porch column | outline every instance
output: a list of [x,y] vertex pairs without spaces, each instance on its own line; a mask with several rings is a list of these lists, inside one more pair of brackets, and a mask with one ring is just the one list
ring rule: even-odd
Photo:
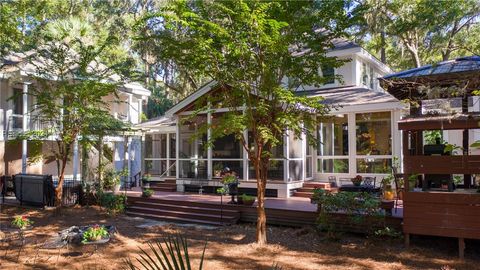
[[167,169],[166,176],[170,176],[170,144],[170,133],[166,133],[166,164],[167,162],[166,167]]
[[[210,180],[212,179],[212,174],[213,176],[212,169],[212,147],[209,145],[208,147],[207,156],[207,179]],[[211,136],[211,131],[212,115],[210,109],[207,114],[207,123],[208,127],[207,134],[207,141],[210,145]]]
[[[26,133],[28,129],[28,87],[29,83],[24,82],[23,85],[23,96],[22,94],[23,102],[23,108],[22,114],[23,112],[22,125],[22,129],[23,133]],[[22,143],[22,173],[25,174],[27,170],[27,140],[23,138]]]
[[[308,143],[306,139],[306,135],[305,132],[302,132],[301,138],[302,152],[302,175],[301,180],[304,181],[305,181],[306,177],[306,155],[307,145]],[[304,127],[304,126],[302,123],[302,131]]]
[[179,159],[180,151],[180,121],[179,116],[176,116],[176,158],[175,156],[176,162],[176,175],[177,191],[182,192],[184,191],[184,186],[183,184],[179,184],[178,181],[180,174],[180,163]]
[[133,101],[133,96],[132,94],[128,94],[127,109],[127,118],[130,123],[133,123],[132,118],[132,114],[131,112],[133,104],[132,105]]
[[357,174],[356,154],[356,124],[355,113],[348,113],[347,119],[348,123],[348,139],[349,167],[349,175],[353,177],[353,176]]
[[79,164],[78,147],[78,138],[76,138],[73,145],[73,180],[75,181],[77,180],[78,168]]
[[284,182],[287,183],[290,181],[289,166],[289,147],[290,149],[289,142],[289,130],[287,130],[286,133],[286,135],[284,135],[284,154],[285,158],[283,164],[284,162]]

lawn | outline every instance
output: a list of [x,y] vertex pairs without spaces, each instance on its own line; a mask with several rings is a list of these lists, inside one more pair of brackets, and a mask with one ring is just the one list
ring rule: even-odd
[[[138,251],[138,247],[145,247],[148,241],[160,240],[167,235],[179,233],[187,237],[189,241],[191,255],[194,259],[194,266],[198,263],[204,243],[208,240],[204,269],[268,269],[276,262],[285,269],[440,269],[480,269],[480,261],[472,258],[480,258],[480,244],[476,242],[467,242],[466,262],[461,262],[456,257],[457,248],[455,239],[424,238],[416,237],[412,239],[413,245],[409,250],[403,248],[401,239],[391,241],[376,239],[368,239],[361,236],[343,234],[338,241],[328,240],[311,228],[270,227],[268,232],[270,244],[264,247],[254,245],[255,227],[250,224],[243,224],[222,228],[192,227],[164,224],[142,228],[137,227],[147,221],[124,216],[110,217],[97,207],[79,207],[62,209],[59,214],[51,211],[10,207],[3,207],[0,217],[2,228],[8,227],[14,215],[25,214],[35,222],[33,228],[25,233],[25,244],[23,248],[18,240],[0,242],[0,269],[122,269],[124,257],[134,258]],[[115,225],[118,231],[112,241],[104,245],[94,246],[71,246],[55,250],[41,249],[42,244],[61,230],[73,225],[97,224]]]

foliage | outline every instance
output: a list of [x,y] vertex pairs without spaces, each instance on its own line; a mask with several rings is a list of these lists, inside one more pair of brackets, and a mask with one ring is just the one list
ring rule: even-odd
[[441,144],[443,140],[442,137],[442,131],[440,130],[430,130],[428,131],[424,131],[424,136],[425,144],[433,145],[437,144],[437,142],[438,140]]
[[387,226],[382,229],[376,230],[373,234],[377,237],[382,237],[397,238],[402,238],[403,236],[402,232],[400,232],[394,229]]
[[381,183],[383,187],[388,186],[386,185],[391,185],[393,180],[394,180],[394,176],[391,174],[390,174],[386,176],[382,179]]
[[142,192],[142,197],[146,197],[147,198],[151,197],[154,193],[155,192],[151,189],[143,189]]
[[216,192],[217,194],[224,195],[228,193],[228,188],[224,187],[221,187],[217,189]]
[[[179,270],[192,269],[193,266],[190,260],[189,249],[188,243],[186,238],[180,235],[176,235],[175,237],[169,236],[163,240],[163,245],[159,242],[151,243],[153,242],[148,243],[150,253],[140,247],[140,253],[136,259],[136,261],[143,267],[136,267],[130,258],[124,261],[126,268],[133,270],[139,269],[150,270],[150,269],[155,270],[159,269],[166,270]],[[204,257],[207,243],[205,243],[198,268],[199,270],[203,269]]]
[[30,219],[25,216],[21,215],[23,216],[15,216],[12,222],[11,221],[12,226],[16,227],[17,228],[22,230],[27,228],[29,226],[33,224],[34,222],[30,220]]
[[[447,0],[441,1],[419,0],[393,0],[389,1],[369,0],[362,0],[361,4],[366,10],[364,23],[360,25],[360,32],[364,34],[365,46],[374,53],[381,52],[381,60],[394,68],[401,69],[421,66],[423,64],[432,63],[478,52],[478,34],[480,30],[479,20],[480,8],[477,0]],[[405,51],[411,57],[405,57]]]
[[123,213],[125,209],[126,200],[126,196],[124,194],[120,194],[108,193],[100,192],[98,196],[99,200],[99,204],[106,209],[109,215],[115,215],[121,213]]
[[312,198],[318,205],[320,213],[319,217],[317,221],[320,229],[327,231],[330,236],[343,229],[337,225],[335,217],[331,214],[341,214],[345,215],[349,223],[365,226],[365,232],[371,234],[373,229],[378,226],[383,220],[384,215],[380,207],[380,199],[374,195],[369,193],[345,192],[332,193],[323,189],[315,189],[314,194]]
[[447,143],[446,145],[445,143],[444,153],[448,153],[452,155],[457,155],[461,153],[458,151],[463,151],[463,148],[455,144],[451,144]]
[[222,178],[221,182],[225,185],[237,182],[237,180],[236,176],[232,175],[227,175]]
[[104,176],[103,183],[103,188],[106,190],[113,190],[116,185],[120,184],[120,173],[117,172],[113,169],[107,169]]
[[238,197],[241,197],[243,201],[252,201],[253,199],[253,202],[256,198],[255,196],[251,196],[246,194],[243,194]]
[[[232,134],[243,146],[248,153],[256,172],[259,207],[259,219],[257,223],[257,243],[266,243],[266,218],[263,206],[268,170],[273,148],[281,143],[285,135],[300,137],[304,133],[311,144],[316,142],[314,135],[321,116],[328,112],[328,107],[321,102],[321,97],[315,98],[296,95],[295,91],[306,85],[320,86],[333,78],[320,75],[319,68],[323,65],[340,68],[344,61],[326,55],[334,39],[346,36],[346,29],[357,20],[357,10],[350,0],[336,1],[172,1],[163,9],[146,17],[141,27],[148,26],[151,32],[140,36],[142,40],[154,42],[158,59],[173,62],[179,70],[186,71],[193,78],[207,78],[216,81],[217,94],[208,96],[194,105],[195,113],[188,118],[194,119],[198,114],[212,109],[210,105],[229,109],[216,121],[207,145],[212,145],[216,139]],[[198,136],[203,136],[208,128],[208,123],[199,128]],[[250,144],[243,136],[244,130],[249,130],[251,135]],[[287,85],[284,81],[285,77],[290,81]],[[342,79],[336,76],[337,81]]]
[[82,243],[94,242],[106,237],[110,236],[107,230],[103,225],[101,226],[96,224],[90,227],[83,233],[82,238]]

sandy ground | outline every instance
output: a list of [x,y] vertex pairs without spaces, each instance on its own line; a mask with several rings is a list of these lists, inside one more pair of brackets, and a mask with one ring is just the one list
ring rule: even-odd
[[[322,235],[309,228],[270,227],[268,236],[270,244],[263,247],[253,244],[255,236],[255,227],[250,224],[242,224],[223,228],[189,227],[167,224],[138,228],[147,221],[124,216],[110,217],[97,207],[71,208],[62,209],[60,213],[45,210],[23,209],[12,207],[3,207],[0,217],[1,228],[11,240],[0,242],[0,269],[123,269],[125,257],[135,258],[139,251],[138,247],[146,247],[147,242],[160,240],[165,236],[179,233],[189,238],[190,254],[196,266],[206,240],[207,242],[204,269],[268,269],[276,263],[286,269],[450,269],[480,269],[480,243],[471,241],[467,242],[466,259],[463,263],[456,258],[456,239],[416,237],[412,238],[412,247],[407,250],[403,248],[402,240],[392,240],[368,239],[362,236],[344,235],[337,241],[328,240]],[[116,225],[118,232],[113,240],[105,245],[93,246],[70,246],[55,250],[43,249],[43,244],[60,230],[73,225],[97,224]],[[8,228],[12,217],[17,214],[25,214],[35,222],[33,228],[25,233],[25,245],[22,245],[15,232]]]

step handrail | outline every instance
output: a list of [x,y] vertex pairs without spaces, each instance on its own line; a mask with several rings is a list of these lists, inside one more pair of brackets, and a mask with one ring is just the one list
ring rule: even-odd
[[174,161],[163,173],[158,177],[161,178],[166,175],[166,174],[176,163],[176,161]]

